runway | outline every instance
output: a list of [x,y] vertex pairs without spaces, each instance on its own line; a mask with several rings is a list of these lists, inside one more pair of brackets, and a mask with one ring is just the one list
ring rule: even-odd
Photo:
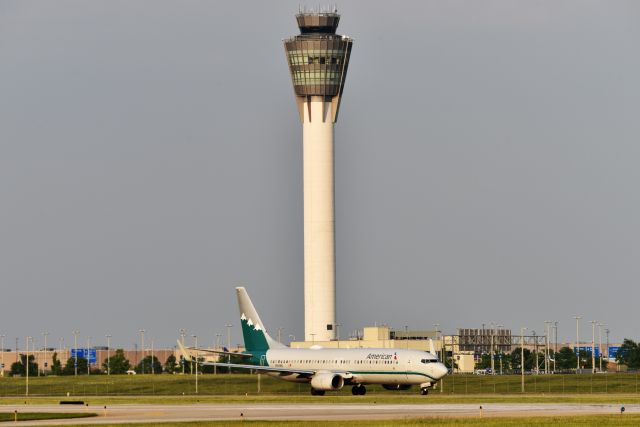
[[[86,407],[72,407],[56,405],[1,405],[0,411],[12,413],[15,409],[21,412],[90,412],[99,413],[98,417],[78,419],[20,422],[19,425],[31,426],[46,425],[93,424],[135,422],[167,422],[215,420],[330,420],[410,418],[423,417],[480,417],[480,406],[482,406],[482,417],[512,416],[544,416],[614,414],[618,414],[621,406],[608,404],[485,404],[368,404],[202,404],[168,405],[141,404],[108,406],[107,408],[94,406]],[[640,413],[640,405],[625,405],[625,413]]]

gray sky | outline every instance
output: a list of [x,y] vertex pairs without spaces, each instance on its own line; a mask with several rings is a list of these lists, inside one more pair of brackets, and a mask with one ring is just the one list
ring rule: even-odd
[[[297,1],[5,1],[0,1],[0,328],[9,341],[49,329],[54,344],[61,335],[70,344],[74,328],[100,345],[110,332],[116,345],[129,346],[138,339],[137,329],[145,328],[158,346],[173,345],[181,327],[208,343],[238,318],[233,286],[244,283],[271,331],[283,326],[285,335],[303,336],[302,135],[281,40],[296,33]],[[517,330],[523,325],[542,333],[545,320],[558,320],[560,339],[575,336],[573,314],[583,314],[582,337],[590,337],[589,319],[601,320],[611,328],[612,338],[637,337],[640,266],[640,163],[639,3],[632,1],[470,1],[340,2],[341,32],[355,40],[336,136],[337,312],[343,335],[380,321],[399,328],[429,328],[439,322],[447,333],[493,321]]]

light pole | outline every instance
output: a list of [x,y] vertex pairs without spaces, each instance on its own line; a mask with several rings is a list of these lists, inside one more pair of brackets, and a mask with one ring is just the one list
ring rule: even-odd
[[[226,324],[227,332],[227,351],[230,352],[231,350],[231,328],[234,326],[231,324]],[[228,355],[228,362],[230,365],[230,355]],[[229,367],[228,372],[229,373],[231,373],[231,369]]]
[[557,347],[558,345],[558,323],[556,320],[554,323],[554,355],[553,368],[553,372],[555,375],[556,367],[556,361],[558,349]]
[[196,367],[195,372],[195,393],[198,394],[198,367],[199,353],[198,348],[197,335],[191,335],[194,339],[196,352],[196,358],[195,363]]
[[31,350],[33,354],[34,362],[38,367],[35,372],[36,376],[40,377],[40,371],[39,367],[41,363],[40,360],[40,355],[37,349],[37,341],[33,336],[31,339]]
[[110,340],[112,336],[113,335],[108,334],[106,335],[105,335],[107,339],[107,375],[110,375]]
[[[216,333],[216,337],[215,350],[219,350],[220,346],[220,341],[222,334],[218,333]],[[214,365],[214,375],[217,375],[217,365],[218,364]],[[217,358],[216,362],[219,362],[219,356],[218,359]]]
[[579,320],[583,317],[581,316],[575,316],[573,317],[576,321],[576,346],[577,360],[577,364],[576,373],[578,373],[580,369],[580,358],[579,337]]
[[599,371],[602,372],[602,360],[603,356],[602,345],[602,326],[604,326],[604,324],[602,323],[598,323],[599,333]]
[[0,374],[1,377],[4,377],[4,354],[5,350],[4,345],[4,341],[5,335],[3,334],[1,335],[0,336],[0,348],[1,354],[0,369],[1,369]]
[[405,332],[406,347],[407,349],[409,348],[408,337],[408,325],[406,325],[404,326]]
[[504,330],[503,332],[504,325],[498,324],[496,326],[498,334],[498,342],[497,347],[499,352],[500,362],[500,375],[504,374],[503,373],[503,351],[502,346],[504,343]]
[[535,370],[537,376],[539,374],[539,370],[538,349],[538,341],[535,330],[534,332],[533,330],[532,332],[534,343],[535,363]]
[[155,362],[154,355],[154,338],[152,338],[151,341],[151,374],[154,375],[155,373],[154,366]]
[[591,350],[592,373],[593,375],[596,371],[595,362],[595,326],[597,322],[597,321],[593,320],[589,322],[592,324],[592,343],[591,347],[592,351]]
[[[434,325],[435,331],[435,339],[438,340],[439,340],[439,328],[440,324],[439,323],[435,323]],[[436,352],[435,356],[438,357],[437,353]],[[440,387],[441,389],[441,393],[442,391],[442,387]],[[442,346],[441,344],[441,348],[442,350]]]
[[524,332],[527,328],[522,326],[521,331],[521,392],[523,393],[525,392],[524,371]]
[[552,323],[552,321],[545,321],[546,331],[545,329],[546,334],[545,339],[545,374],[549,374],[550,366],[550,353],[551,355],[550,348],[550,327]]
[[140,361],[141,369],[141,373],[143,374],[145,373],[144,364],[145,366],[144,359],[145,355],[144,338],[145,329],[140,329],[139,331],[141,335],[141,352],[142,350],[141,359],[141,363]]
[[74,337],[74,376],[78,376],[78,356],[77,339],[79,332],[80,331],[75,330],[73,331]]
[[[455,372],[455,356],[454,358],[455,350],[455,339],[456,335],[451,334],[453,335],[450,335],[451,339],[451,368],[452,376]],[[458,329],[458,336],[457,334],[458,342],[458,349],[460,352],[460,329]]]
[[490,334],[490,342],[491,370],[491,374],[493,375],[495,374],[494,357],[494,337],[495,325],[492,321],[490,324],[491,328]]
[[62,358],[62,354],[64,338],[62,337],[60,337],[59,340],[59,352],[61,355]]
[[91,366],[90,359],[90,344],[91,336],[88,336],[87,339],[86,357],[87,361],[87,374],[90,375],[90,364]]
[[26,384],[25,395],[28,396],[29,394],[29,343],[32,339],[32,337],[27,335],[26,340],[26,362],[25,366],[26,374]]
[[281,327],[280,326],[277,330],[278,343],[279,342],[281,342],[281,337],[283,328]]
[[42,333],[42,334],[44,338],[44,360],[42,370],[43,376],[45,373],[44,368],[45,370],[46,365],[48,365],[47,358],[47,338],[49,334],[50,333],[46,331]]
[[607,359],[608,361],[610,357],[609,350],[609,335],[610,331],[607,327],[607,329],[605,329],[606,337],[606,349]]
[[[186,330],[184,329],[180,329],[181,343],[184,348],[184,338],[186,334]],[[184,369],[186,361],[183,356],[182,371],[183,376],[184,374]]]

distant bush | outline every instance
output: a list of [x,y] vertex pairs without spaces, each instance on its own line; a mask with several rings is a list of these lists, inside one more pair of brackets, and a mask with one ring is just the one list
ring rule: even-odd
[[125,356],[123,349],[117,349],[114,355],[110,356],[102,365],[103,373],[108,371],[112,374],[125,374],[131,369],[131,365],[129,360]]
[[[11,366],[10,372],[12,376],[26,376],[26,371],[25,367],[27,362],[26,361],[27,358],[25,354],[19,354],[20,361],[14,362]],[[29,375],[38,375],[38,364],[34,361],[35,359],[33,355],[29,355],[28,360],[28,365]]]

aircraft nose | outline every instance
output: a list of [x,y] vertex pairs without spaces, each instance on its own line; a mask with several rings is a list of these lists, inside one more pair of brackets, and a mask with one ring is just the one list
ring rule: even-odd
[[439,379],[445,376],[448,372],[448,368],[442,363],[438,363],[435,367],[436,374],[438,375],[438,379]]

